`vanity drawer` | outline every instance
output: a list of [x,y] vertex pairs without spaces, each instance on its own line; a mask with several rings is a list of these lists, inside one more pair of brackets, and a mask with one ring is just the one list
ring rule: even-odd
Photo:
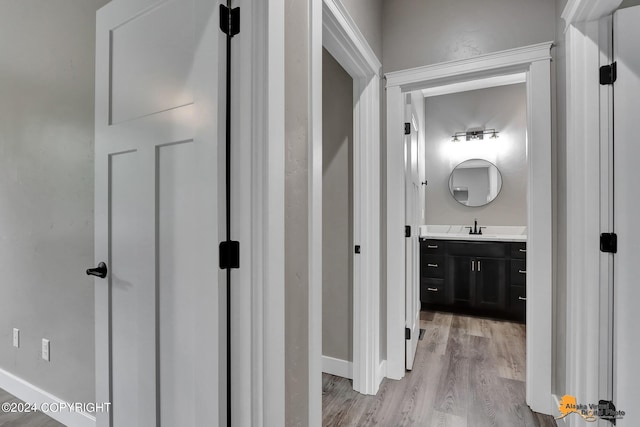
[[510,280],[511,285],[517,285],[524,286],[526,283],[526,261],[522,260],[512,259],[511,262],[511,282]]
[[519,312],[524,313],[526,306],[526,286],[510,286],[510,309],[515,312]]
[[510,246],[511,246],[511,257],[514,258],[521,259],[525,259],[526,257],[526,242],[512,242]]
[[425,239],[420,241],[421,250],[421,254],[425,255],[434,254],[444,254],[444,242],[442,241],[429,239]]
[[448,243],[448,255],[457,256],[486,257],[503,257],[507,255],[508,245],[500,242],[489,242],[467,241],[463,241],[461,242],[457,241]]
[[432,279],[434,278],[424,279],[424,277],[421,281],[420,294],[420,298],[421,302],[435,304],[443,304],[447,303],[447,298],[445,290],[446,290],[443,279]]
[[444,261],[445,259],[443,255],[424,255],[421,257],[422,261],[421,269],[423,277],[443,279],[445,270]]

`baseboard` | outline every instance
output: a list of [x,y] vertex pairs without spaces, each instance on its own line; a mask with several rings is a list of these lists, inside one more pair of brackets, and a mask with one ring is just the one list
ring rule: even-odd
[[[566,419],[562,418],[563,419],[555,419],[556,425],[559,427],[566,427],[570,426]],[[555,408],[559,408],[560,399],[559,399],[557,395],[553,394],[552,395],[552,401],[554,405]]]
[[349,379],[353,379],[353,363],[345,360],[335,358],[328,356],[322,355],[322,371],[329,374]]
[[382,381],[387,375],[387,362],[386,360],[382,360],[379,365],[377,373],[377,385],[376,389],[378,389]]
[[[0,368],[0,387],[23,401],[40,407],[44,404],[49,407],[59,408],[61,404],[68,404],[65,401],[10,373]],[[62,410],[58,412],[46,412],[46,415],[69,427],[96,427],[96,417],[86,412],[74,412],[66,410]]]

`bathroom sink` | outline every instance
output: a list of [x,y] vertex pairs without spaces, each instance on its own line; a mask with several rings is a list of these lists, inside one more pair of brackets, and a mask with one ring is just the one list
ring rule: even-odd
[[482,230],[482,234],[469,234],[468,226],[460,225],[424,225],[419,227],[420,237],[437,239],[460,240],[472,240],[511,241],[518,242],[527,240],[527,226],[488,226]]

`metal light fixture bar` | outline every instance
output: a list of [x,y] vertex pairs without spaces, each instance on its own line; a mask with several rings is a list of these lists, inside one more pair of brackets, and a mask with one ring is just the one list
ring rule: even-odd
[[483,140],[485,135],[490,135],[489,139],[494,139],[498,138],[499,131],[492,129],[486,129],[482,130],[472,130],[460,132],[456,132],[452,137],[452,141],[456,142],[460,141],[459,137],[465,137],[465,141],[479,140]]

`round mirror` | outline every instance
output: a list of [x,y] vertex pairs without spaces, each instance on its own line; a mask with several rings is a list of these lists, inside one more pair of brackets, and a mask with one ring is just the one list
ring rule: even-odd
[[452,195],[456,201],[466,206],[475,207],[483,206],[494,200],[500,192],[502,185],[502,179],[501,174],[497,167],[489,161],[481,159],[471,159],[458,164],[453,170],[450,176],[449,183],[449,188]]

